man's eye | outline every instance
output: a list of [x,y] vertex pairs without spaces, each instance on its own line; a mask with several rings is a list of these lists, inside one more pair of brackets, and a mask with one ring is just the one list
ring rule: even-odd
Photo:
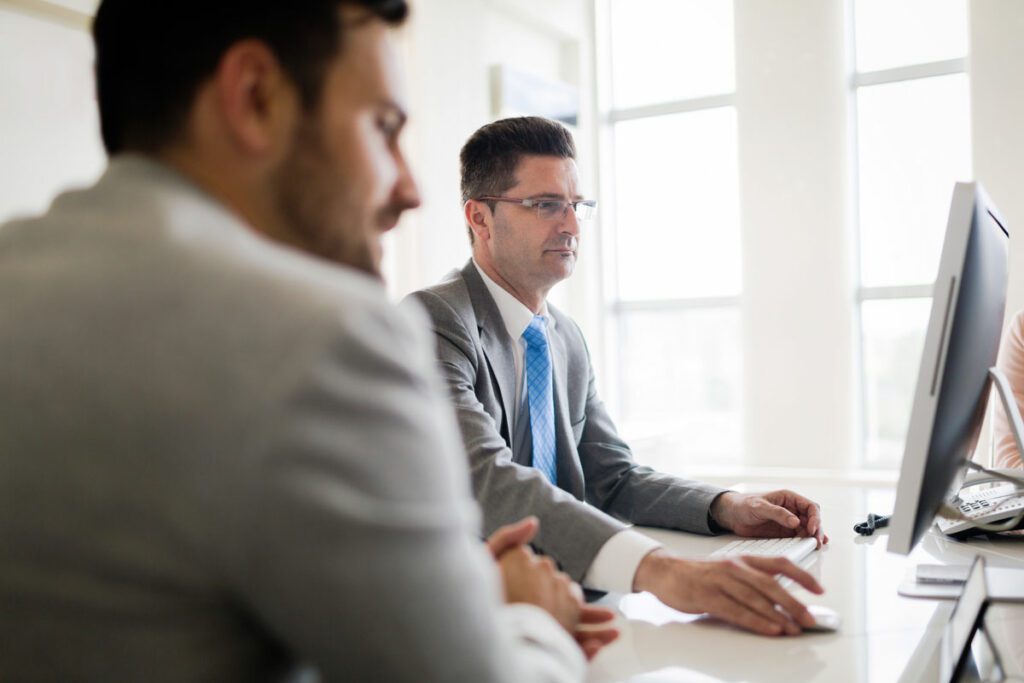
[[388,111],[377,116],[376,125],[379,131],[392,141],[397,138],[402,127],[402,118],[396,114]]
[[536,206],[543,211],[556,211],[562,208],[563,202],[555,200],[549,200],[545,201],[539,201]]
[[388,118],[378,118],[377,125],[378,129],[386,136],[390,138],[396,136],[398,129],[398,127],[395,121]]

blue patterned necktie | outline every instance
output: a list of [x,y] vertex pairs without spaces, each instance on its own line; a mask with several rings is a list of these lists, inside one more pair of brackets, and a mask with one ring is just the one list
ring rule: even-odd
[[533,465],[539,470],[555,485],[557,477],[552,369],[547,338],[545,332],[546,322],[544,317],[536,315],[522,336],[526,343],[525,362],[526,377],[525,388],[528,398],[532,443]]

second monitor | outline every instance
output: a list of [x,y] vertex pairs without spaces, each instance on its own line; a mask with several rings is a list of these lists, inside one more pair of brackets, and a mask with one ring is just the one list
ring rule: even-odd
[[996,364],[1005,310],[1007,275],[1008,231],[999,213],[978,183],[959,183],[955,186],[920,367],[893,514],[888,551],[907,555],[933,522],[955,484],[958,488],[979,435],[989,392],[989,369]]

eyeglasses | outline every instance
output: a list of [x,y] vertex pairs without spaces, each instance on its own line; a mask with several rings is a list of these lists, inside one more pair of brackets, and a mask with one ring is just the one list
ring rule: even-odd
[[578,221],[589,221],[597,211],[597,200],[584,200],[570,201],[558,199],[523,199],[495,196],[482,196],[477,198],[477,201],[498,201],[519,204],[527,208],[534,208],[540,219],[552,221],[566,218],[569,208],[571,207]]

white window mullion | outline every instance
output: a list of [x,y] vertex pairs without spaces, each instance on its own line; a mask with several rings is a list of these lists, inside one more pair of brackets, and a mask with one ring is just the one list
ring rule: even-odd
[[921,79],[963,73],[967,71],[967,62],[966,57],[925,64],[920,64],[868,72],[857,72],[853,74],[851,81],[854,88]]
[[612,123],[616,123],[636,119],[648,118],[725,107],[735,106],[735,94],[725,94],[700,98],[652,104],[626,109],[613,110],[610,114],[609,118]]

